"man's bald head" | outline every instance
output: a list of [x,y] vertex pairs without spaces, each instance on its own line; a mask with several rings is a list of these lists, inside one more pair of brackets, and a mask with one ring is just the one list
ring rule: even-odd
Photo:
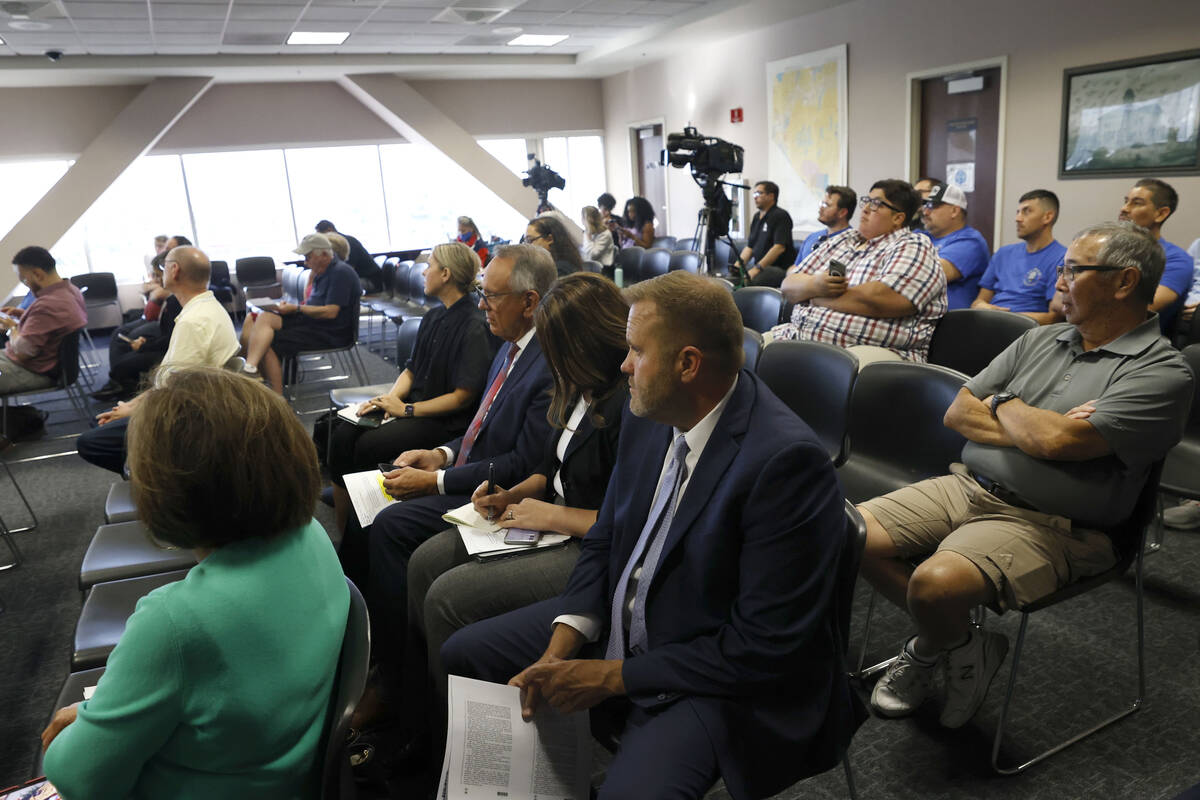
[[177,264],[179,268],[179,279],[183,282],[190,285],[207,287],[211,277],[211,266],[208,257],[199,249],[193,246],[178,246],[169,251],[166,257],[164,267],[164,274],[170,273],[172,264]]

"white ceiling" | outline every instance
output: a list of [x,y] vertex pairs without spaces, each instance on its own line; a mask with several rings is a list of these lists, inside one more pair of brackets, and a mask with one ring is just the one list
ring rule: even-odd
[[[140,0],[124,2],[104,0],[26,0],[27,12],[12,15],[13,3],[0,1],[0,56],[42,56],[46,50],[59,50],[67,56],[121,56],[255,54],[463,54],[581,55],[647,30],[667,30],[730,8],[730,0]],[[449,7],[507,9],[493,24],[435,23],[434,18]],[[292,31],[349,31],[351,36],[340,46],[288,46],[283,43]],[[550,47],[516,48],[505,45],[516,33],[497,33],[496,28],[520,28],[522,33],[570,35],[564,42]]]

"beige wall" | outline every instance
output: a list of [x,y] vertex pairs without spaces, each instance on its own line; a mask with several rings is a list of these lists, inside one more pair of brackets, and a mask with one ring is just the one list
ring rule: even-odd
[[593,131],[603,128],[601,80],[545,80],[425,81],[408,80],[409,84],[471,134],[475,136],[511,136],[554,131],[559,132]]
[[[1004,55],[1008,57],[1007,129],[1005,148],[1002,245],[1017,240],[1010,221],[1019,195],[1030,188],[1048,188],[1059,194],[1064,206],[1058,233],[1060,240],[1086,224],[1115,217],[1129,179],[1057,180],[1062,74],[1064,68],[1197,47],[1200,24],[1200,3],[1147,0],[1134,4],[1100,0],[1056,0],[1052,3],[1029,0],[859,0],[605,79],[603,95],[611,190],[622,200],[633,192],[627,134],[629,124],[664,116],[668,132],[679,130],[691,120],[704,134],[728,139],[746,148],[745,177],[750,181],[766,176],[766,62],[844,43],[848,44],[849,184],[861,191],[878,178],[904,176],[905,74]],[[690,236],[701,199],[686,170],[670,169],[668,182],[669,234]],[[1169,178],[1181,194],[1180,212],[1164,227],[1165,237],[1185,247],[1200,234],[1200,177]],[[743,106],[746,123],[730,124],[729,108]]]
[[68,87],[45,87],[22,89],[0,88],[0,159],[20,159],[75,158],[116,116],[144,87],[148,80],[139,85]]

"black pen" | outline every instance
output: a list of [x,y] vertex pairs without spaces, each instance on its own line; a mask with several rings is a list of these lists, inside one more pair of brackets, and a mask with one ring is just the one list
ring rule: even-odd
[[[491,496],[495,490],[495,473],[494,462],[489,462],[488,480],[486,494]],[[493,509],[489,504],[488,519],[489,522],[493,521],[494,513]]]

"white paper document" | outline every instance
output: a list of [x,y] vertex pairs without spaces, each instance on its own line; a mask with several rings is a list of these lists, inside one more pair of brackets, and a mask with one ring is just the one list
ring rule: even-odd
[[276,311],[279,299],[270,297],[247,297],[245,302],[247,306],[251,308],[251,310],[261,312],[271,312]]
[[444,520],[457,526],[468,556],[498,556],[558,545],[567,541],[570,537],[564,534],[544,533],[535,545],[525,544],[507,544],[504,540],[507,530],[488,520],[477,512],[473,504],[469,503],[451,510],[442,515]]
[[543,704],[529,724],[522,720],[519,691],[516,687],[485,682],[451,675],[449,679],[447,745],[440,784],[442,797],[501,798],[508,800],[586,800],[590,790],[591,750],[587,711],[563,715]]
[[391,497],[384,488],[382,473],[376,469],[355,473],[349,473],[344,476],[345,485],[360,525],[364,528],[372,524],[378,513],[388,506],[399,501]]

